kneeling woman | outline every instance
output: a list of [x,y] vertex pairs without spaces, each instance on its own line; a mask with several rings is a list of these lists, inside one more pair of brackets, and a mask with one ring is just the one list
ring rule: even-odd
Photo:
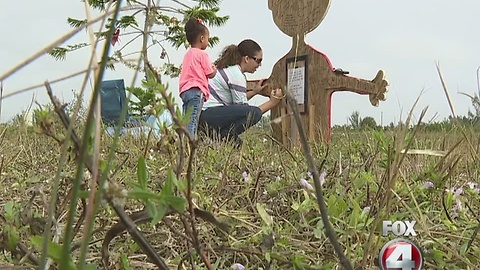
[[261,47],[254,40],[246,39],[241,42],[237,45],[231,45],[226,47],[215,62],[217,70],[215,77],[209,80],[210,99],[204,103],[199,122],[200,128],[202,130],[212,137],[215,132],[222,140],[231,140],[238,147],[242,145],[242,141],[239,137],[244,131],[258,123],[264,113],[276,106],[282,98],[282,93],[281,89],[273,89],[269,100],[259,106],[251,106],[247,102],[266,87],[259,82],[253,90],[247,92],[247,80],[244,73],[254,73],[261,64],[263,55]]

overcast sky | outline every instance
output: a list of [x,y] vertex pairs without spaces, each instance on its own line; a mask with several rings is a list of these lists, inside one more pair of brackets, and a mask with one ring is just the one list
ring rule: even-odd
[[[439,62],[448,86],[457,114],[464,115],[472,108],[470,100],[457,92],[477,93],[477,69],[480,65],[480,38],[478,34],[480,1],[476,0],[409,0],[399,1],[369,0],[357,1],[333,0],[328,13],[321,25],[306,37],[308,43],[328,55],[334,66],[350,71],[350,75],[372,80],[378,69],[383,69],[390,84],[387,100],[376,107],[371,106],[367,96],[360,96],[353,93],[337,93],[332,96],[332,124],[345,124],[353,111],[358,110],[362,117],[373,116],[379,124],[383,113],[383,125],[403,118],[423,90],[419,105],[415,111],[415,115],[429,105],[426,121],[437,115],[435,120],[441,120],[451,113],[435,67],[435,61]],[[83,4],[80,0],[48,0],[44,1],[7,1],[0,10],[0,35],[3,43],[0,52],[0,75],[71,29],[66,22],[67,17],[85,18]],[[211,34],[220,37],[221,41],[217,47],[207,50],[213,61],[224,46],[249,38],[256,40],[263,47],[264,59],[262,67],[254,74],[247,75],[250,79],[267,78],[275,62],[290,50],[291,39],[280,31],[273,22],[266,0],[243,0],[239,1],[224,1],[221,7],[221,15],[230,15],[231,19],[224,27],[211,29]],[[44,56],[4,81],[4,95],[26,87],[64,76],[85,68],[90,52],[86,49],[68,55],[67,61],[55,61],[49,56]],[[44,88],[14,96],[3,100],[1,121],[7,120],[27,107],[34,93],[40,103],[48,102]],[[79,77],[53,85],[54,90],[59,97],[69,101],[72,96],[72,90],[79,90],[83,77]],[[108,71],[104,79],[124,78],[128,86],[133,79],[133,71],[119,67],[116,72]],[[173,63],[180,63],[185,49],[181,47],[178,52],[170,49],[169,54]],[[72,44],[89,41],[83,31],[65,44]],[[174,96],[178,96],[178,80],[166,79]],[[159,66],[165,63],[153,49],[150,58],[154,64]],[[252,104],[258,104],[265,99],[260,97],[253,100]],[[121,37],[120,46],[127,42],[129,37]],[[168,5],[170,1],[162,0],[162,5]]]

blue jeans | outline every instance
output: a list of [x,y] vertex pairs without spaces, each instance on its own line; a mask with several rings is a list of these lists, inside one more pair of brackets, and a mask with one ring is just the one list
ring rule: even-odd
[[211,107],[201,112],[200,119],[200,127],[208,136],[219,135],[222,140],[232,140],[236,146],[240,146],[242,142],[239,136],[242,133],[259,122],[263,114],[259,107],[253,106],[246,104],[234,104],[226,106]]
[[181,94],[181,98],[183,103],[182,109],[184,114],[192,110],[191,118],[187,126],[187,129],[192,136],[196,137],[196,132],[198,124],[200,113],[202,109],[204,99],[203,94],[199,88],[195,87],[187,90]]

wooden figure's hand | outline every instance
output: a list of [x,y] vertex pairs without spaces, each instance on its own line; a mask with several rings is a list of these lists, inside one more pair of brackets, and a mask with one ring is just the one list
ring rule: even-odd
[[345,75],[339,74],[332,71],[327,78],[327,90],[336,91],[346,91],[355,92],[359,94],[365,95],[369,95],[370,102],[374,106],[378,106],[379,102],[386,100],[386,95],[388,83],[384,78],[384,72],[380,69],[373,80],[368,80],[352,77]]
[[377,74],[373,80],[372,81],[376,86],[376,93],[373,93],[369,94],[369,99],[372,105],[374,106],[378,106],[380,100],[381,101],[385,101],[386,99],[386,94],[387,90],[388,82],[384,77],[384,72],[380,69]]

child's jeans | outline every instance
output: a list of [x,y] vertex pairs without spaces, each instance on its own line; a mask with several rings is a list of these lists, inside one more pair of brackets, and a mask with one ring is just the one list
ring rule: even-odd
[[190,120],[187,126],[189,133],[196,139],[196,133],[199,119],[203,104],[204,98],[203,94],[199,88],[194,87],[187,90],[180,95],[183,102],[183,113],[186,114],[189,110],[193,109]]

